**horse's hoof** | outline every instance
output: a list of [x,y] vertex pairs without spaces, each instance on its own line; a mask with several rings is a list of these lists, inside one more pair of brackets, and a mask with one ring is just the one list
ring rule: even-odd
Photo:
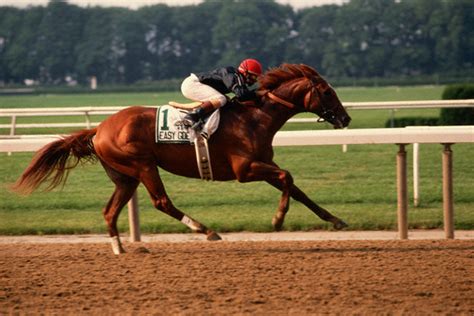
[[111,237],[111,243],[113,252],[115,255],[119,255],[125,253],[125,251],[118,236],[113,236],[115,237]]
[[282,219],[275,216],[276,217],[273,217],[272,221],[272,225],[275,231],[281,231],[283,225],[283,221]]
[[340,220],[336,221],[333,225],[334,229],[339,230],[343,229],[349,226],[343,221],[339,219]]
[[207,234],[207,240],[210,241],[215,241],[222,240],[222,239],[217,233],[213,232]]
[[121,247],[117,248],[113,247],[112,249],[114,254],[116,255],[120,255],[126,253],[126,252],[123,247],[119,246]]

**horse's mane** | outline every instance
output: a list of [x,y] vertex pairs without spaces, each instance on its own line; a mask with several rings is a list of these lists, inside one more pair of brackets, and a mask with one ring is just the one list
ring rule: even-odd
[[289,64],[285,63],[278,67],[268,70],[264,75],[259,78],[259,90],[272,90],[276,88],[285,82],[295,79],[305,77],[309,78],[314,77],[320,78],[320,76],[315,69],[309,66],[302,64]]

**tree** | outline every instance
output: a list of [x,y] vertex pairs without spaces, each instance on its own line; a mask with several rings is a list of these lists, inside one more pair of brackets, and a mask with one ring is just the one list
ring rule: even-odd
[[119,75],[119,81],[129,84],[133,83],[143,78],[144,70],[147,58],[147,53],[145,37],[145,23],[134,11],[124,10],[117,14],[116,26],[114,29],[112,44],[112,51],[114,55],[113,59],[117,60],[117,64]]
[[221,5],[215,2],[206,2],[197,6],[179,7],[170,7],[163,5],[157,5],[144,9],[139,13],[146,22],[146,36],[147,48],[149,55],[149,59],[147,67],[149,75],[152,79],[158,80],[160,79],[181,77],[185,76],[192,72],[202,71],[214,65],[217,57],[212,49],[212,32],[208,31],[213,27],[214,19],[220,9]]
[[43,83],[62,84],[68,77],[85,83],[91,75],[106,83],[132,83],[142,80],[159,80],[186,76],[190,72],[198,72],[225,65],[237,65],[243,58],[258,58],[266,68],[279,65],[283,62],[305,63],[316,67],[322,74],[332,77],[381,77],[441,74],[471,76],[474,66],[474,3],[470,0],[352,0],[342,5],[319,6],[294,12],[291,7],[279,4],[272,0],[259,1],[243,0],[206,0],[199,5],[170,7],[165,5],[154,5],[135,10],[120,8],[78,7],[61,0],[51,0],[46,7],[30,7],[23,9],[0,6],[0,82],[21,83],[27,78],[38,79]]
[[258,8],[255,2],[245,1],[230,1],[224,3],[221,11],[220,11],[213,29],[213,46],[216,51],[221,57],[217,64],[224,65],[234,65],[246,58],[251,58],[262,59],[262,51],[264,50],[265,36],[264,14]]
[[22,78],[15,78],[10,67],[7,57],[9,54],[9,50],[15,45],[16,35],[15,29],[16,31],[21,27],[22,21],[21,15],[22,11],[18,9],[10,7],[0,7],[0,82],[18,81]]
[[325,67],[323,67],[324,58],[326,54],[332,56],[337,50],[337,45],[333,45],[336,40],[335,35],[335,23],[338,7],[338,6],[333,5],[331,6],[325,6],[318,8],[311,8],[303,11],[299,19],[297,48],[300,53],[301,62],[312,65],[321,71],[326,73],[326,67],[331,68],[334,61],[328,61],[327,56]]
[[215,17],[218,16],[222,6],[219,2],[209,1],[194,7],[190,6],[176,9],[174,17],[174,23],[177,27],[177,40],[181,48],[179,59],[179,66],[176,73],[181,76],[187,75],[192,71],[204,71],[214,67],[216,62],[220,57],[212,47],[213,36],[212,29],[215,23]]
[[434,53],[434,58],[441,71],[453,73],[455,70],[470,69],[474,66],[474,29],[473,25],[474,17],[474,5],[471,1],[460,0],[456,1],[449,1],[445,3],[442,9],[437,11],[436,15],[432,16],[429,22],[429,27],[431,38],[433,39],[435,48]]
[[295,36],[296,30],[295,15],[293,10],[289,5],[285,6],[278,4],[273,1],[261,1],[256,3],[257,8],[263,17],[260,32],[264,34],[263,41],[263,46],[260,55],[261,62],[268,68],[277,66],[286,61],[286,57],[289,47],[292,43]]
[[148,56],[145,68],[145,75],[151,79],[158,80],[173,77],[173,69],[177,63],[175,56],[176,41],[175,37],[177,32],[174,23],[173,14],[174,16],[174,9],[165,5],[156,5],[149,7],[143,8],[137,12],[143,19],[144,23],[144,28],[145,42]]
[[42,63],[40,69],[40,78],[42,82],[53,83],[60,83],[65,81],[67,76],[75,77],[75,65],[76,61],[75,46],[81,39],[83,23],[83,9],[59,0],[51,0],[46,8],[41,22],[39,26],[37,41],[38,58]]
[[116,10],[94,7],[96,8],[89,8],[86,13],[85,22],[81,40],[77,43],[75,51],[77,58],[75,69],[78,77],[81,82],[86,82],[90,77],[95,76],[101,82],[115,82],[117,74],[118,62],[113,50],[113,36],[117,27],[115,20]]
[[15,37],[5,54],[5,59],[6,65],[10,71],[13,79],[17,82],[21,82],[25,79],[38,79],[39,77],[40,60],[38,58],[38,52],[36,46],[36,41],[39,35],[38,28],[44,13],[44,9],[41,7],[34,7],[29,10],[24,11],[19,15],[21,18],[21,24],[15,28]]

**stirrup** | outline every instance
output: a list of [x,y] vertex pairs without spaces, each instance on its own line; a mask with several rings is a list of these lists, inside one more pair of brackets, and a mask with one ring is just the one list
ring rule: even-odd
[[192,126],[190,126],[191,128],[197,132],[198,132],[203,129],[202,128],[205,122],[203,121],[205,120],[199,119],[195,122],[193,122]]
[[196,131],[200,131],[201,130],[204,123],[205,122],[201,119],[196,120],[198,121],[193,121],[192,119],[188,118],[183,118],[182,123],[186,128],[190,128]]
[[188,118],[183,118],[182,121],[183,126],[185,126],[187,128],[192,127],[195,123],[192,119]]

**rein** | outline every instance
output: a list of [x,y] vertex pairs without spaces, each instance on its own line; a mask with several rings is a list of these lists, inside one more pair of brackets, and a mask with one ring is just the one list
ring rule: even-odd
[[295,104],[285,100],[279,97],[272,93],[272,92],[269,91],[264,94],[265,95],[266,95],[271,99],[291,109],[295,108],[296,106]]
[[[266,90],[263,94],[265,96],[267,96],[274,101],[291,109],[295,108],[296,106],[295,104],[289,101],[285,100],[271,92],[270,90]],[[313,94],[314,84],[310,81],[312,80],[308,79],[311,83],[311,90],[307,92]],[[306,104],[306,95],[305,98],[305,108],[307,107]],[[308,99],[311,99],[311,95],[310,98]]]

